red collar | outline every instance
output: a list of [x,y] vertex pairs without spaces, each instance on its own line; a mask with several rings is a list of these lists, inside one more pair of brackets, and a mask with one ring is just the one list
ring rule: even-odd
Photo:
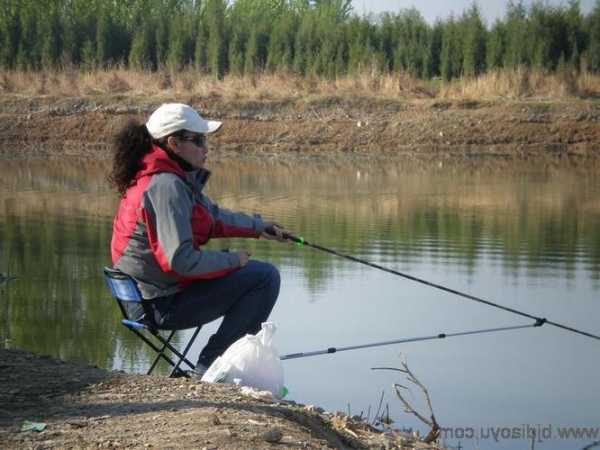
[[149,176],[157,173],[166,172],[174,173],[184,179],[186,178],[186,174],[177,163],[177,162],[171,159],[164,150],[153,144],[152,150],[143,156],[140,164],[140,168],[136,174],[135,179],[139,179],[143,177]]

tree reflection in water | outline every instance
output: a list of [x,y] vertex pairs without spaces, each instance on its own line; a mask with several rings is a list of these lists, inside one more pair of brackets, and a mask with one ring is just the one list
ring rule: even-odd
[[[483,168],[431,169],[387,162],[350,162],[333,165],[297,161],[289,164],[231,161],[213,163],[214,174],[206,190],[224,207],[262,213],[265,217],[280,218],[286,227],[312,241],[391,267],[428,258],[435,264],[453,266],[471,276],[480,264],[499,264],[514,277],[525,272],[527,278],[573,277],[577,266],[583,266],[589,279],[600,280],[600,186],[591,172],[515,168],[496,171]],[[105,181],[108,161],[5,161],[0,187],[0,272],[19,275],[18,279],[0,286],[1,305],[0,336],[4,344],[107,367],[143,368],[152,355],[119,324],[119,313],[108,297],[100,269],[109,262],[110,227],[116,199]],[[246,247],[258,258],[270,260],[301,278],[309,292],[320,291],[335,277],[360,277],[360,269],[347,262],[321,253],[270,242],[223,240],[210,243],[211,248]]]

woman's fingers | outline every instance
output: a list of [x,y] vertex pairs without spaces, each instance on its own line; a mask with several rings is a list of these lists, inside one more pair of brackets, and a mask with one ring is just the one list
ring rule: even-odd
[[274,239],[282,242],[286,240],[288,235],[290,234],[289,231],[276,224],[277,223],[269,222],[265,228],[264,232],[262,233],[262,237],[272,240]]

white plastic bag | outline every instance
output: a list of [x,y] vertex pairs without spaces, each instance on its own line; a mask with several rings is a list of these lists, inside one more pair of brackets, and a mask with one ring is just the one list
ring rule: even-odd
[[277,398],[282,398],[287,392],[284,386],[284,378],[283,367],[278,353],[273,344],[273,336],[276,329],[275,324],[270,322],[262,323],[262,329],[255,335],[246,335],[235,342],[219,357],[214,361],[200,380],[208,382],[222,382],[231,383],[238,382],[242,385],[269,391]]

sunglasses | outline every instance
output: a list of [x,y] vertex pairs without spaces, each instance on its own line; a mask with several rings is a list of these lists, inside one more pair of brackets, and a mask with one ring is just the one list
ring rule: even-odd
[[206,135],[202,134],[196,134],[192,135],[183,135],[179,136],[179,140],[186,141],[194,143],[197,146],[205,146],[206,144]]

